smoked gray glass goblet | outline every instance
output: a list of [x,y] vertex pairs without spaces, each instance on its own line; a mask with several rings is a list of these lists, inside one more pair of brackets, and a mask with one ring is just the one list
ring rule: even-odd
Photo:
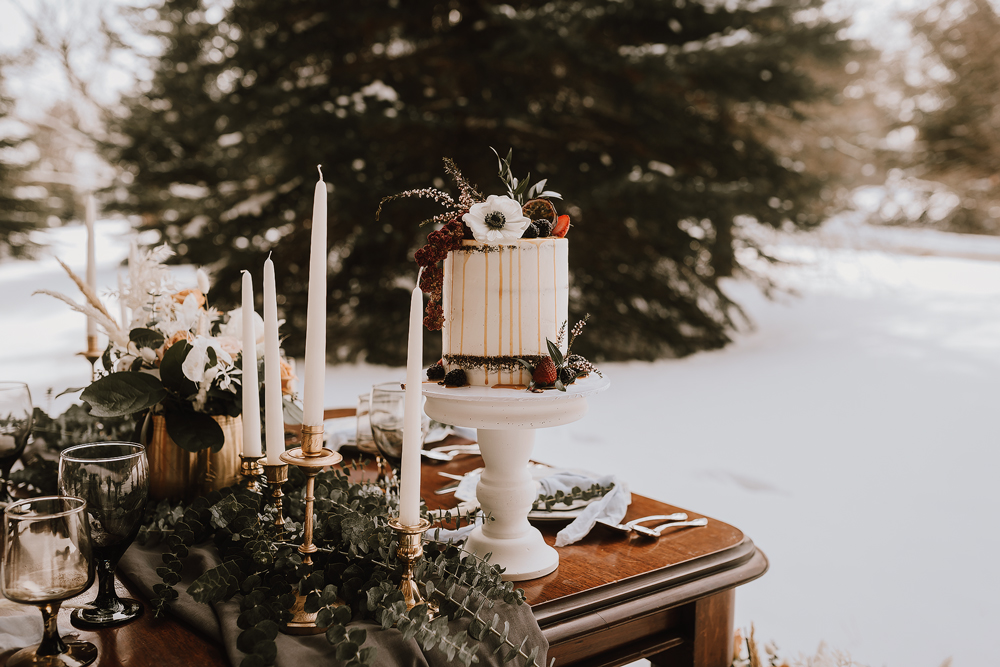
[[28,386],[20,382],[0,382],[0,485],[0,500],[11,499],[7,482],[11,468],[24,451],[31,433],[33,410]]
[[119,597],[115,590],[114,572],[119,560],[137,536],[146,504],[149,484],[148,463],[144,447],[136,443],[108,442],[79,445],[61,451],[59,466],[59,488],[61,493],[86,499],[99,593],[89,607],[75,610],[70,617],[75,625],[84,629],[114,626],[138,617],[143,611],[142,604],[134,599]]

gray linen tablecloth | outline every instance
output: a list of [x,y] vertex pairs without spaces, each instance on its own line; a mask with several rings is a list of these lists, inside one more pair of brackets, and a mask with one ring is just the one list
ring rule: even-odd
[[[182,582],[174,587],[180,595],[170,606],[171,613],[205,636],[223,645],[233,667],[239,667],[244,655],[237,647],[239,604],[237,599],[209,606],[196,602],[187,594],[187,587],[202,573],[219,564],[218,552],[211,544],[190,548],[182,575]],[[379,667],[451,667],[459,665],[459,661],[449,661],[443,653],[435,648],[424,653],[415,640],[404,641],[400,632],[394,628],[384,630],[374,622],[356,621],[349,626],[367,629],[366,646],[378,647],[376,663]],[[323,635],[295,637],[279,633],[277,640],[277,659],[275,664],[279,667],[298,667],[302,665],[337,664],[333,650]],[[147,599],[153,598],[152,587],[162,581],[154,570],[162,564],[162,550],[133,544],[119,563],[118,572],[133,582]],[[498,601],[494,609],[505,620],[510,622],[510,637],[518,642],[528,636],[528,647],[539,646],[537,664],[545,665],[548,646],[528,605],[510,605]],[[480,666],[500,666],[500,659],[482,644],[477,653]],[[468,628],[469,619],[465,618],[451,622],[452,631]]]

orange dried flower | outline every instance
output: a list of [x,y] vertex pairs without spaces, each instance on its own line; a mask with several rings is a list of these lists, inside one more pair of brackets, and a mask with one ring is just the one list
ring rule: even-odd
[[178,303],[183,303],[188,295],[195,295],[199,307],[204,307],[207,301],[206,296],[200,290],[193,288],[189,288],[180,291],[172,295],[173,300]]
[[282,394],[291,395],[294,389],[294,383],[296,379],[292,365],[284,359],[280,359],[280,366],[281,388]]

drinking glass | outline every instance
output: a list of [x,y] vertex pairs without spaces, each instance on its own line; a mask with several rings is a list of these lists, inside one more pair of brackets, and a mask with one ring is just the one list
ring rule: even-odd
[[[372,432],[376,447],[383,456],[397,466],[400,464],[402,452],[405,392],[399,382],[387,382],[374,385],[371,392],[370,420]],[[421,411],[421,448],[429,430],[430,420]]]
[[11,499],[7,481],[12,467],[24,450],[31,432],[33,411],[30,394],[26,384],[18,382],[0,382],[0,478],[3,486],[0,500]]
[[3,595],[16,603],[37,605],[42,612],[44,628],[41,644],[20,650],[10,657],[6,663],[8,667],[22,667],[28,665],[61,666],[79,666],[91,664],[97,657],[97,648],[89,642],[64,642],[58,633],[57,616],[62,601],[80,595],[93,583],[94,577],[89,529],[86,514],[86,502],[80,498],[48,496],[24,500],[10,505],[4,511],[4,545],[0,581]]
[[98,595],[89,607],[75,610],[71,616],[74,625],[84,628],[95,628],[113,626],[138,617],[144,611],[141,603],[133,599],[119,598],[115,591],[114,571],[119,560],[137,536],[147,499],[149,481],[147,457],[143,445],[124,442],[87,443],[61,451],[59,466],[59,488],[61,493],[83,498],[86,502],[98,582]]
[[374,443],[370,419],[371,391],[358,395],[358,400],[356,414],[356,437],[355,442],[357,449],[364,453],[373,454],[379,453]]

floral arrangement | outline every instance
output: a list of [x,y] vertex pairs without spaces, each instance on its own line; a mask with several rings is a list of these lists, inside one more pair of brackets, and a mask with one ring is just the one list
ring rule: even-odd
[[449,193],[436,188],[423,188],[405,191],[382,199],[376,214],[377,219],[384,204],[397,199],[411,197],[432,199],[446,207],[446,211],[422,222],[441,226],[428,234],[426,244],[415,252],[415,260],[422,269],[420,287],[430,298],[425,311],[424,325],[430,330],[441,330],[444,320],[442,305],[443,269],[440,264],[451,250],[461,247],[463,240],[474,239],[484,244],[508,243],[521,238],[565,237],[570,227],[569,215],[559,215],[551,199],[562,199],[559,193],[545,189],[547,178],[529,186],[530,174],[522,180],[513,176],[510,166],[512,151],[503,159],[494,149],[499,165],[499,176],[506,186],[507,194],[483,196],[465,178],[450,158],[444,158],[445,170],[460,190],[457,202]]
[[[127,279],[118,294],[122,309],[121,324],[110,315],[95,293],[64,264],[64,268],[82,291],[87,301],[80,305],[64,295],[46,290],[38,291],[55,297],[94,319],[110,338],[102,357],[103,375],[84,390],[80,397],[91,405],[91,413],[99,418],[132,415],[149,410],[164,417],[168,435],[182,448],[194,452],[209,448],[216,452],[224,445],[224,432],[212,416],[238,416],[242,409],[242,372],[245,356],[260,364],[263,350],[263,320],[255,311],[253,315],[258,348],[246,356],[242,347],[242,308],[224,313],[208,305],[206,296],[210,288],[207,274],[199,268],[196,288],[178,289],[164,261],[173,253],[166,245],[144,251],[133,244],[129,254]],[[290,364],[282,360],[282,391],[290,398],[294,376]],[[287,411],[296,409],[289,399],[285,401]],[[131,313],[130,321],[124,322],[126,311]]]

